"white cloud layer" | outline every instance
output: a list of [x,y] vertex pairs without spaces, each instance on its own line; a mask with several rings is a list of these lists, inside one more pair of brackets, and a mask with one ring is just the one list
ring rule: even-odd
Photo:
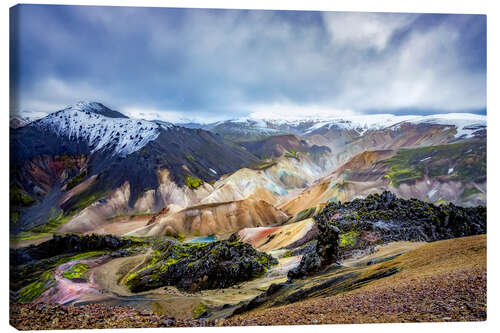
[[278,104],[264,105],[257,105],[250,107],[252,111],[249,116],[250,118],[261,119],[281,119],[298,120],[318,117],[319,118],[350,117],[360,115],[360,113],[347,109],[341,110],[322,106],[314,105],[302,106],[290,104],[286,104],[276,103]]
[[379,51],[385,49],[390,39],[397,30],[407,27],[418,18],[418,15],[405,14],[379,13],[352,13],[330,12],[324,12],[323,17],[334,45],[364,49],[365,48],[373,48]]
[[303,12],[216,10],[174,10],[155,8],[68,7],[64,7],[64,15],[53,12],[53,7],[26,7],[19,37],[19,72],[24,74],[15,89],[11,109],[52,112],[81,100],[99,101],[111,108],[136,116],[142,113],[146,117],[158,116],[166,121],[191,120],[213,121],[245,116],[250,114],[301,113],[397,113],[404,109],[433,110],[440,112],[462,112],[486,109],[486,76],[485,53],[485,19],[477,15],[446,15],[371,13]]

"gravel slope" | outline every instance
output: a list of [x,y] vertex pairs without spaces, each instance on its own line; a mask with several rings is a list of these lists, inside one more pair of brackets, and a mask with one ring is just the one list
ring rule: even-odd
[[393,287],[388,286],[378,290],[362,291],[297,303],[285,306],[247,313],[224,320],[224,325],[289,325],[369,323],[409,322],[454,321],[479,321],[486,320],[486,272],[479,270],[469,270],[456,271],[431,277],[413,279]]

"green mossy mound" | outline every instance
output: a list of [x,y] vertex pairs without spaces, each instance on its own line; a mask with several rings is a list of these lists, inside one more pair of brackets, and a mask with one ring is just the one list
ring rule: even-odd
[[202,185],[203,183],[204,182],[200,179],[191,175],[186,175],[185,180],[186,185],[191,189],[195,189]]
[[307,208],[299,212],[288,221],[288,223],[292,223],[304,220],[308,218],[311,218],[318,214],[323,210],[324,206],[324,204],[320,204],[313,207]]
[[125,283],[131,291],[138,292],[170,285],[186,291],[226,288],[240,282],[246,281],[261,275],[272,265],[277,264],[277,260],[269,255],[257,251],[248,244],[239,242],[219,241],[208,243],[179,243],[166,241],[154,245],[151,257],[140,267],[125,278]]

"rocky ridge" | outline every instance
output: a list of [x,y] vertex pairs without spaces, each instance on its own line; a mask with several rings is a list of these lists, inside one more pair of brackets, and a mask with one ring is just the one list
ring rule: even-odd
[[333,263],[359,250],[365,251],[376,245],[397,241],[423,241],[427,242],[482,234],[486,233],[486,208],[482,206],[464,208],[450,204],[438,206],[415,199],[405,200],[397,197],[388,190],[382,193],[370,195],[363,199],[357,199],[344,203],[329,203],[319,215],[314,216],[318,229],[316,239],[305,250],[299,266],[289,271],[288,275],[289,279],[299,278],[318,271],[329,264]]
[[188,291],[194,291],[206,289],[217,289],[229,287],[239,282],[246,281],[263,274],[270,266],[276,264],[277,260],[268,254],[257,251],[248,244],[239,242],[219,241],[208,243],[179,243],[172,241],[164,241],[153,246],[152,255],[144,263],[125,278],[125,283],[131,291],[138,292],[170,285],[176,286],[180,289]]

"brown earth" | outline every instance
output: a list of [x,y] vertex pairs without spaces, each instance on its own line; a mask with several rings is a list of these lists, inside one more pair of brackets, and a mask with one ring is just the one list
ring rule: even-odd
[[94,229],[89,230],[84,234],[90,234],[94,233],[101,234],[110,234],[120,236],[125,235],[131,232],[147,225],[148,222],[153,215],[154,214],[143,214],[145,215],[129,216],[123,216],[110,219],[109,223],[101,225]]
[[238,201],[206,204],[189,207],[173,214],[169,213],[165,214],[160,212],[151,219],[148,226],[140,230],[137,235],[153,236],[164,235],[175,235],[179,234],[190,235],[210,235],[236,231],[246,227],[252,227],[265,226],[284,223],[289,217],[284,213],[267,202],[262,200],[247,199]]
[[486,321],[486,235],[481,235],[431,243],[421,246],[388,262],[373,265],[371,270],[364,272],[367,276],[392,266],[404,268],[400,273],[370,283],[361,288],[346,293],[328,297],[314,299],[283,306],[253,311],[225,319],[224,325],[259,325],[328,324],[441,321]]
[[306,219],[302,221],[275,227],[244,228],[238,232],[240,241],[248,243],[260,251],[268,252],[286,247],[303,240],[302,244],[310,240],[310,238],[304,239],[312,229],[315,229],[315,222],[311,219]]

